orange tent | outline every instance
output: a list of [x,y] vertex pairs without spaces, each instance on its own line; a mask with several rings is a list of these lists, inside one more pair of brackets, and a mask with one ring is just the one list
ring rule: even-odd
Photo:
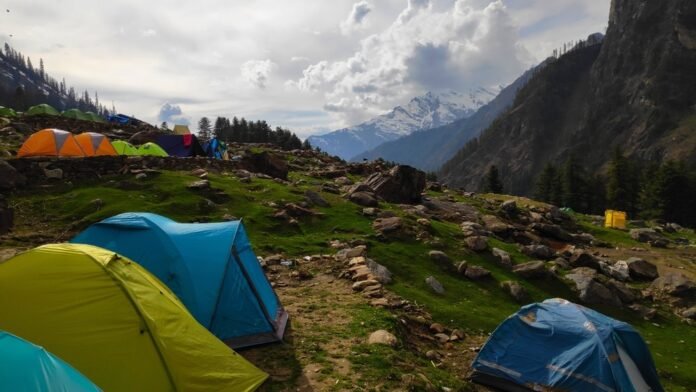
[[103,155],[113,156],[118,155],[108,138],[104,135],[92,132],[85,132],[74,137],[75,139],[83,150],[86,156],[105,156]]
[[71,133],[65,131],[54,129],[44,129],[33,134],[26,140],[19,150],[17,156],[20,157],[45,156],[72,157],[84,157],[85,153],[80,146]]

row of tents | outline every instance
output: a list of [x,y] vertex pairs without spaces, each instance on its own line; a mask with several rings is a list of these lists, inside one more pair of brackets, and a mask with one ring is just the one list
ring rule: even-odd
[[[29,116],[38,115],[42,115],[59,116],[86,121],[105,123],[105,119],[93,112],[83,112],[78,109],[69,109],[62,112],[62,113],[48,104],[39,104],[29,108],[24,114]],[[0,117],[15,117],[19,114],[13,109],[0,106]]]
[[269,376],[234,352],[236,348],[281,341],[288,317],[258,262],[241,221],[201,224],[182,224],[150,213],[124,213],[94,224],[67,244],[45,245],[20,254],[0,264],[0,377],[4,390],[41,391],[253,391]]
[[172,156],[181,157],[204,156],[216,159],[227,159],[227,147],[216,139],[211,140],[202,146],[195,135],[158,135],[155,142],[147,142],[137,147],[125,141],[120,140],[112,141],[105,135],[88,131],[78,135],[56,129],[44,129],[33,134],[25,141],[18,151],[17,156],[22,157],[52,156],[59,157],[78,157],[128,155],[153,156]]

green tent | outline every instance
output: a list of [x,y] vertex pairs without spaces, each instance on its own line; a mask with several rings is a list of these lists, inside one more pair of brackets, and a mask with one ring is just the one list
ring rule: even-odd
[[148,156],[155,156],[166,157],[168,156],[167,152],[158,145],[152,142],[148,142],[138,147],[138,151],[139,155]]
[[141,155],[136,147],[125,141],[120,140],[116,140],[111,143],[114,148],[119,155]]
[[15,117],[17,114],[13,109],[0,106],[0,117]]
[[92,118],[87,114],[77,109],[70,109],[65,111],[61,114],[63,117],[81,120],[88,121],[92,121]]
[[33,106],[27,110],[26,115],[32,116],[35,115],[47,115],[58,116],[61,114],[56,109],[47,104],[38,104],[40,105]]
[[106,121],[102,117],[95,113],[90,111],[85,113],[89,117],[91,121],[96,122],[105,123]]

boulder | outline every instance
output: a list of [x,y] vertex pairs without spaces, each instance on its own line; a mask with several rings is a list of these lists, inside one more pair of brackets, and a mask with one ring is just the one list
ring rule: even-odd
[[462,233],[463,233],[465,237],[476,236],[484,235],[485,231],[483,227],[479,224],[474,222],[466,221],[461,224]]
[[630,304],[636,301],[639,297],[639,292],[614,279],[611,279],[606,282],[605,286],[611,290],[624,304]]
[[472,250],[477,252],[484,251],[488,246],[487,241],[487,237],[479,236],[474,236],[472,237],[467,237],[465,240],[467,247]]
[[630,279],[630,275],[629,268],[627,262],[623,260],[620,260],[612,265],[608,265],[606,269],[603,268],[602,271],[609,276],[620,281],[627,281]]
[[657,314],[657,310],[653,308],[650,308],[640,304],[633,304],[629,306],[630,309],[638,313],[643,319],[648,320],[652,320]]
[[0,191],[7,190],[13,190],[19,186],[23,186],[26,182],[26,177],[18,172],[15,168],[4,160],[0,158]]
[[350,179],[348,177],[342,176],[343,177],[339,177],[334,180],[334,183],[340,186],[346,186],[353,185],[354,182]]
[[287,180],[289,171],[287,163],[281,157],[263,150],[262,152],[252,152],[245,154],[241,161],[241,167],[253,173],[261,173],[276,178]]
[[446,334],[442,333],[437,333],[439,334],[435,334],[434,336],[437,341],[442,344],[446,343],[450,340],[450,336]]
[[511,268],[513,263],[511,257],[508,252],[505,251],[498,248],[493,248],[492,251],[492,255],[496,258],[498,263],[502,266],[507,268]]
[[352,290],[357,291],[362,291],[368,287],[373,286],[377,286],[381,284],[376,280],[371,279],[367,279],[367,280],[358,281],[353,284],[352,286]]
[[500,207],[501,212],[505,213],[506,215],[511,217],[516,215],[519,211],[518,207],[515,200],[508,200],[502,203],[501,203],[499,209]]
[[465,275],[466,271],[468,267],[468,262],[466,261],[461,261],[457,266],[457,272],[461,275]]
[[446,331],[445,327],[442,324],[438,323],[434,323],[430,325],[429,330],[433,333],[445,333]]
[[372,193],[366,192],[354,192],[349,195],[349,200],[354,203],[364,207],[378,207],[379,203],[376,197]]
[[550,260],[556,257],[556,251],[547,246],[543,245],[534,244],[522,247],[522,253],[530,257],[538,259],[546,260]]
[[402,225],[402,220],[398,217],[393,217],[389,218],[379,218],[374,221],[372,226],[374,230],[381,233],[390,233],[395,232],[401,229]]
[[493,215],[483,215],[481,219],[486,230],[500,236],[507,236],[513,228],[512,226],[504,222],[499,218]]
[[199,180],[201,181],[196,181],[188,184],[186,188],[193,190],[205,190],[210,189],[210,182],[207,180]]
[[378,211],[379,210],[373,207],[365,207],[367,208],[363,208],[362,213],[365,216],[369,217],[373,217],[377,215]]
[[661,237],[654,229],[646,228],[639,228],[630,230],[630,236],[635,240],[641,242],[646,243],[660,239]]
[[681,312],[681,316],[688,319],[695,320],[696,320],[696,306],[693,306]]
[[537,223],[531,224],[531,229],[542,235],[546,237],[552,238],[560,241],[569,242],[573,241],[574,237],[560,226],[553,224]]
[[655,265],[643,259],[635,257],[632,257],[625,261],[627,265],[629,274],[632,279],[639,280],[652,280],[657,279],[659,275],[657,269]]
[[429,256],[431,260],[437,263],[445,265],[450,265],[452,262],[451,258],[445,253],[441,251],[433,250],[428,253]]
[[654,280],[650,287],[654,291],[672,296],[692,299],[696,297],[696,284],[682,273],[670,272]]
[[464,274],[468,279],[473,280],[480,280],[488,278],[491,276],[491,272],[483,267],[475,265],[471,265],[466,268],[466,270]]
[[529,295],[526,289],[519,282],[513,281],[503,281],[500,285],[505,291],[509,293],[512,298],[519,303],[526,303],[529,299]]
[[582,250],[576,250],[571,256],[569,260],[571,266],[576,267],[588,267],[596,270],[600,269],[599,259],[590,253],[586,251]]
[[376,195],[389,202],[394,203],[414,204],[421,202],[421,194],[425,188],[426,184],[426,176],[424,172],[409,166],[403,165],[399,165],[394,167],[386,173],[376,173],[370,176],[364,183],[372,188]]
[[391,283],[393,274],[389,270],[388,268],[374,261],[375,260],[368,259],[366,263],[368,268],[376,280],[380,283],[385,285]]
[[432,289],[432,291],[440,295],[444,295],[445,294],[445,290],[443,286],[435,277],[431,276],[429,276],[429,277],[425,279],[426,284]]
[[572,284],[571,288],[575,290],[582,301],[588,304],[602,304],[616,306],[620,306],[622,301],[608,288],[601,283],[597,278],[597,271],[591,268],[585,267],[580,267],[571,271],[566,277]]
[[544,278],[548,276],[548,272],[545,263],[542,261],[532,261],[526,263],[515,265],[512,270],[515,274],[527,279],[540,279]]
[[389,332],[385,330],[379,330],[370,334],[368,340],[368,344],[373,345],[385,345],[389,346],[394,347],[398,344],[398,340],[394,335]]
[[309,204],[320,207],[330,207],[330,205],[320,194],[316,192],[311,190],[307,190],[305,193],[305,198]]

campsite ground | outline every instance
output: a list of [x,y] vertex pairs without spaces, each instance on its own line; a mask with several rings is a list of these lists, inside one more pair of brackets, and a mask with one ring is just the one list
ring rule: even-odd
[[[371,219],[362,214],[362,208],[335,194],[320,192],[331,207],[314,208],[316,215],[301,217],[296,225],[272,217],[278,204],[303,201],[306,189],[318,191],[324,180],[312,177],[303,171],[291,171],[289,184],[258,177],[246,182],[228,173],[208,174],[211,185],[229,195],[228,201],[211,204],[199,193],[185,186],[197,179],[188,173],[163,171],[138,181],[131,175],[53,184],[17,193],[9,200],[16,213],[16,226],[11,234],[2,238],[0,256],[43,243],[65,241],[91,223],[125,211],[151,211],[185,222],[218,220],[232,217],[243,218],[255,249],[262,256],[280,253],[291,259],[302,260],[304,256],[334,253],[329,241],[367,243],[369,257],[388,267],[394,275],[394,282],[387,287],[389,294],[403,298],[432,315],[432,320],[467,332],[466,340],[442,345],[419,336],[403,312],[370,306],[369,300],[352,291],[349,280],[338,278],[345,267],[331,259],[320,259],[290,267],[278,266],[270,271],[280,297],[290,314],[291,322],[286,343],[242,351],[243,355],[271,374],[271,381],[264,386],[267,391],[356,390],[464,390],[476,388],[464,380],[474,351],[500,322],[520,307],[497,284],[505,280],[520,280],[511,272],[499,266],[489,254],[470,252],[463,244],[460,227],[452,222],[431,220],[428,230],[430,241],[419,241],[407,232],[385,238],[375,235]],[[602,307],[597,309],[636,326],[649,343],[663,382],[669,391],[689,391],[696,383],[696,328],[683,323],[664,306],[658,306],[658,316],[650,322],[625,309]],[[575,218],[584,229],[612,246],[596,250],[614,259],[624,258],[635,253],[658,264],[661,270],[677,269],[693,276],[696,272],[696,251],[693,246],[668,249],[653,249],[632,240],[627,232],[605,229],[593,224],[591,218],[577,214]],[[491,271],[494,279],[478,282],[470,281],[431,261],[428,256],[429,250],[443,250],[455,261],[466,259]],[[567,286],[555,280],[537,282],[521,280],[533,300],[538,301],[551,297],[577,298]],[[400,341],[396,347],[366,345],[368,334],[379,329],[390,330]],[[401,217],[407,227],[416,227],[418,218],[397,205],[382,203],[381,208]],[[453,197],[482,211],[486,209],[485,198],[430,192],[433,198]],[[530,260],[512,244],[491,238],[488,244],[508,251],[516,264]],[[428,276],[435,276],[447,289],[445,295],[434,295],[423,280]],[[435,349],[443,359],[433,361],[424,354]],[[683,233],[693,242],[696,238],[692,231]]]

